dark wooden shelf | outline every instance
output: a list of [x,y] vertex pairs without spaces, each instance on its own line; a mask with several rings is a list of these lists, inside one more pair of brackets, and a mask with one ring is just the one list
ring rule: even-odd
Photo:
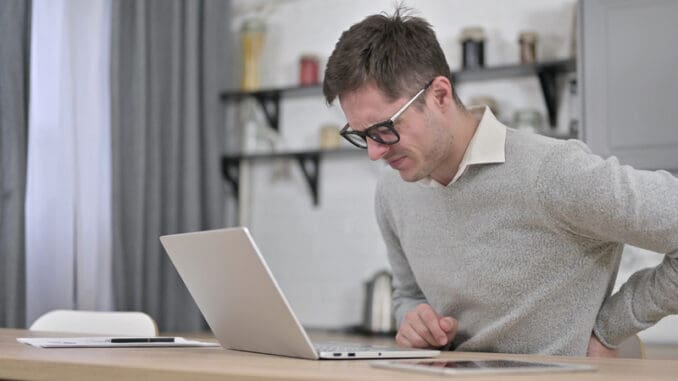
[[[490,80],[525,77],[537,75],[539,72],[548,71],[556,73],[564,73],[576,71],[576,59],[568,59],[542,62],[531,64],[523,64],[505,65],[475,69],[470,69],[451,72],[453,79],[459,83]],[[220,93],[221,100],[235,100],[247,97],[270,97],[278,95],[282,95],[286,97],[300,97],[316,95],[322,95],[322,84],[310,86],[291,86],[276,88],[270,88],[253,91],[228,90]]]
[[221,163],[221,168],[223,176],[231,185],[236,198],[238,197],[240,163],[243,161],[253,161],[283,159],[293,159],[297,161],[300,167],[311,192],[313,203],[316,207],[319,203],[318,189],[321,159],[325,156],[367,155],[366,150],[355,148],[340,148],[338,149],[317,149],[288,151],[245,153],[229,153],[222,156]]
[[453,79],[460,83],[467,82],[491,80],[514,78],[525,77],[537,75],[541,72],[547,71],[559,74],[576,71],[576,59],[567,59],[561,60],[541,62],[530,64],[505,65],[457,71],[452,73]]
[[[556,81],[558,75],[576,71],[576,61],[573,57],[569,59],[541,62],[530,64],[523,64],[505,65],[456,71],[452,72],[452,77],[455,84],[470,82],[536,76],[540,82],[548,114],[548,119],[551,126],[555,126],[557,119],[558,93]],[[262,89],[254,91],[247,91],[231,90],[220,93],[220,100],[225,101],[232,100],[237,101],[246,98],[254,98],[260,103],[270,126],[275,130],[279,130],[279,104],[281,98],[315,96],[322,95],[322,84],[310,86],[290,86],[286,87]]]
[[[557,81],[559,75],[576,71],[576,59],[569,59],[525,64],[505,65],[458,71],[452,72],[453,84],[469,82],[528,77],[538,77],[541,87],[548,114],[548,119],[551,126],[556,125],[559,96]],[[316,149],[297,151],[258,153],[230,153],[222,156],[222,172],[226,180],[232,185],[236,198],[238,197],[239,167],[240,161],[266,160],[286,158],[295,159],[299,164],[312,193],[314,205],[318,205],[318,186],[320,161],[323,156],[334,155],[347,155],[366,154],[365,150],[346,148],[332,150],[320,150]],[[263,89],[252,91],[229,90],[220,93],[221,102],[238,101],[249,98],[255,99],[259,103],[270,126],[275,130],[279,130],[279,122],[280,102],[283,97],[290,98],[317,96],[322,96],[322,84],[310,86],[293,86]]]
[[231,90],[220,93],[220,98],[223,100],[235,99],[236,100],[248,97],[271,97],[277,95],[283,95],[286,97],[302,97],[307,96],[322,95],[322,85],[313,85],[311,86],[302,86],[293,87],[295,86],[276,88],[262,89],[254,91],[247,91]]
[[266,160],[284,158],[293,158],[302,155],[315,155],[334,156],[353,155],[360,154],[367,155],[367,151],[362,149],[354,148],[339,148],[337,149],[317,149],[301,150],[279,151],[264,152],[244,153],[227,153],[222,156],[222,160]]
[[322,94],[322,85],[313,85],[315,86],[291,87],[284,87],[278,88],[262,89],[255,91],[241,91],[235,90],[222,92],[219,98],[223,101],[240,101],[246,98],[254,98],[261,106],[268,123],[270,127],[277,131],[279,130],[279,119],[280,101],[281,97],[296,97],[319,96]]

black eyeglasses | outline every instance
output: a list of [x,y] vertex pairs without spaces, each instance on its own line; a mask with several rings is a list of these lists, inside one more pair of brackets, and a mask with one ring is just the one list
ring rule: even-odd
[[426,91],[433,81],[431,80],[388,120],[374,124],[362,131],[351,130],[348,123],[340,130],[340,135],[357,147],[364,149],[368,148],[367,137],[381,144],[390,145],[396,144],[400,140],[400,136],[394,127],[395,122],[400,115],[405,112],[412,103],[422,94]]

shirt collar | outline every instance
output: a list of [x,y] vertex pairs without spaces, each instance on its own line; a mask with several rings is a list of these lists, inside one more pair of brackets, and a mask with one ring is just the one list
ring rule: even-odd
[[[450,184],[455,183],[463,174],[469,165],[474,165],[498,163],[505,163],[505,151],[506,127],[500,122],[496,118],[487,106],[469,108],[470,113],[478,114],[482,112],[482,116],[475,133],[469,143],[460,164],[456,174]],[[419,183],[425,186],[436,187],[443,187],[441,184],[429,177],[419,180]]]

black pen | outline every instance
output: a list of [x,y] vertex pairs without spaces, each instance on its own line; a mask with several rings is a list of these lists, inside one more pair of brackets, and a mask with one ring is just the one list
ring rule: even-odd
[[110,341],[112,343],[166,343],[175,341],[175,337],[123,337],[121,338],[111,338]]

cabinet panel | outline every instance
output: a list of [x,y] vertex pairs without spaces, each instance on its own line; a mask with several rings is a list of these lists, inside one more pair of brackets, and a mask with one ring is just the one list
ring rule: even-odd
[[674,22],[678,14],[678,2],[666,0],[612,0],[596,1],[585,0],[580,3],[580,35],[579,74],[582,87],[582,105],[583,137],[595,152],[604,156],[617,156],[623,162],[639,168],[656,169],[678,169],[678,70],[678,51],[674,40],[678,32],[678,23]]

